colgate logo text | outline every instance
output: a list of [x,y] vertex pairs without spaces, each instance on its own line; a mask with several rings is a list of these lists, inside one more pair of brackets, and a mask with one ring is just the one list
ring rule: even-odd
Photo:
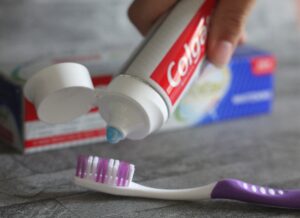
[[185,76],[188,72],[190,67],[191,66],[198,63],[203,46],[205,45],[207,33],[207,29],[205,25],[204,24],[204,18],[202,18],[198,26],[194,35],[189,43],[185,43],[183,47],[185,51],[184,55],[180,58],[178,62],[172,61],[169,65],[167,70],[167,74],[168,80],[171,86],[174,87],[178,86],[180,84],[181,78]]
[[207,32],[207,27],[209,19],[215,4],[215,0],[206,0],[199,9],[175,42],[155,69],[150,78],[160,86],[169,97],[171,104],[174,105],[177,101],[191,80],[196,70],[205,55]]

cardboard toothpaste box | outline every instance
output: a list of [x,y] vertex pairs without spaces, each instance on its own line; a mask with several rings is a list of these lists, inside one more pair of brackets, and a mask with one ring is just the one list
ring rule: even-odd
[[[2,70],[3,72],[0,76],[0,141],[16,148],[24,153],[98,142],[105,140],[105,122],[101,119],[97,108],[93,108],[90,112],[70,122],[57,125],[46,124],[38,119],[33,105],[24,98],[22,88],[27,79],[33,74],[45,67],[59,62],[78,62],[89,68],[95,88],[104,88],[117,73],[119,68],[128,55],[127,48],[109,48],[99,52],[94,52],[81,54],[77,52],[60,55],[54,55],[49,58],[40,58]],[[274,92],[273,83],[276,61],[273,55],[265,51],[249,46],[242,46],[237,49],[230,63],[224,69],[217,69],[213,67],[208,67],[191,88],[161,131],[198,126],[219,121],[258,114],[268,113],[271,111]]]

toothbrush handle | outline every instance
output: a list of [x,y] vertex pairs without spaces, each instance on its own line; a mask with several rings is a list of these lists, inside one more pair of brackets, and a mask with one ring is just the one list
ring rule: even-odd
[[300,190],[282,190],[263,187],[247,183],[239,180],[233,179],[225,179],[218,182],[215,186],[211,194],[211,199],[228,199],[259,204],[267,206],[281,207],[295,209],[300,209]]

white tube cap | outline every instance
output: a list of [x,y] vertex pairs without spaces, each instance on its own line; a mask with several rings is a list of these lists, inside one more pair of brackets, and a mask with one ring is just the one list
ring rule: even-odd
[[168,117],[168,110],[166,105],[159,93],[158,93],[151,87],[142,81],[134,77],[127,75],[119,75],[113,80],[99,98],[98,103],[101,115],[108,125],[107,138],[109,142],[115,143],[124,138],[134,139],[135,140],[144,138],[151,133],[159,129],[164,124]]
[[32,102],[36,108],[39,119],[48,123],[61,123],[69,121],[82,115],[88,112],[94,104],[96,100],[96,96],[89,72],[88,72],[87,68],[82,65],[75,63],[61,63],[46,68],[37,73],[26,82],[24,89],[24,93],[28,100]]

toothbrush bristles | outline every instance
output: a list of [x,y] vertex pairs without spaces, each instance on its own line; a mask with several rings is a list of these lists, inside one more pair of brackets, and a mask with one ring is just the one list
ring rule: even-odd
[[84,179],[92,180],[92,181],[109,185],[120,186],[124,187],[129,186],[133,178],[135,168],[134,165],[126,162],[112,159],[107,159],[95,156],[88,156],[80,155],[77,160],[76,177]]

